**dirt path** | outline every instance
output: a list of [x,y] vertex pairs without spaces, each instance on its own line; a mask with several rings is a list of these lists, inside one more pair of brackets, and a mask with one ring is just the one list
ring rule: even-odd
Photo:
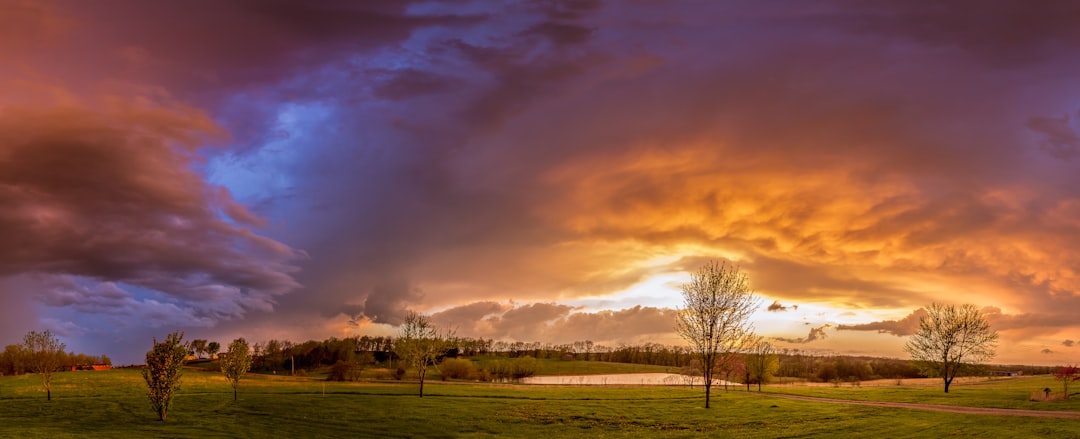
[[773,393],[763,394],[768,397],[772,397],[819,402],[860,405],[895,408],[901,408],[970,414],[1005,416],[1019,416],[1072,419],[1080,419],[1080,412],[1066,411],[1050,411],[1015,409],[990,408],[910,403],[874,401],[848,400]]

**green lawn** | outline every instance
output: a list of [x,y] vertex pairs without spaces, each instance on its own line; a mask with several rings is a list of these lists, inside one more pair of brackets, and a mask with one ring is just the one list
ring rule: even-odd
[[1054,380],[1052,376],[1032,376],[1030,377],[999,378],[971,383],[954,383],[947,395],[943,390],[943,385],[931,386],[908,386],[856,387],[846,384],[839,387],[810,387],[777,385],[765,387],[765,392],[770,392],[843,399],[968,406],[979,407],[1042,410],[1061,410],[1080,411],[1080,395],[1066,401],[1029,401],[1030,392],[1038,392],[1047,387],[1056,392],[1062,392],[1061,383]]
[[[603,374],[632,373],[678,373],[678,368],[653,365],[634,364],[610,362],[574,360],[568,361],[553,359],[537,359],[536,376],[558,375]],[[362,378],[370,380],[381,380],[390,379],[391,370],[387,368],[387,364],[383,363],[379,365],[366,367],[361,374]],[[513,361],[514,358],[488,356],[468,357],[479,368],[484,368],[497,361]],[[314,370],[305,370],[299,371],[304,375],[310,378],[322,379],[327,376],[328,367],[324,367]],[[197,368],[216,371],[220,370],[217,361],[204,360],[193,363]],[[431,368],[428,375],[433,381],[442,379],[437,368]]]
[[[52,402],[46,401],[36,376],[0,377],[0,437],[468,437],[485,436],[524,437],[701,437],[703,432],[718,437],[1080,437],[1080,421],[970,415],[787,400],[736,392],[716,391],[712,409],[704,410],[701,389],[628,387],[550,387],[430,382],[425,398],[415,397],[416,383],[328,383],[309,379],[258,375],[242,381],[240,400],[233,403],[231,389],[219,374],[189,370],[166,423],[158,422],[147,402],[141,376],[137,370],[62,373],[56,375]],[[1011,386],[987,386],[984,395],[1007,394],[997,399],[1013,398]],[[892,389],[882,389],[880,395],[897,395]]]

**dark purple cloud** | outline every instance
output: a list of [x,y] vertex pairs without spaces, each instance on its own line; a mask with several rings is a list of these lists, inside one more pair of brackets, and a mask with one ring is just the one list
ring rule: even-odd
[[647,341],[652,337],[671,334],[675,310],[637,306],[626,309],[591,312],[581,311],[569,306],[546,303],[536,303],[517,305],[488,302],[476,302],[435,313],[431,317],[436,324],[455,329],[458,335],[503,340],[536,341],[563,343],[587,340],[609,343],[625,340]]
[[843,324],[837,325],[837,330],[868,331],[875,331],[879,333],[885,333],[900,337],[907,336],[915,334],[918,330],[921,319],[927,316],[927,311],[923,308],[919,308],[900,320],[889,320],[860,324]]
[[[655,276],[692,269],[695,261],[723,257],[739,260],[759,291],[778,303],[809,303],[848,309],[914,309],[942,296],[1017,311],[993,317],[996,327],[1026,330],[1072,326],[1080,260],[1080,174],[1075,170],[1077,90],[1075,5],[1059,2],[940,2],[930,6],[893,2],[719,2],[715,3],[562,1],[521,3],[212,1],[179,4],[110,0],[99,2],[16,3],[0,13],[0,94],[0,200],[17,208],[0,212],[0,237],[17,250],[0,255],[0,274],[55,286],[38,301],[47,317],[153,312],[155,301],[227,334],[280,322],[371,320],[394,325],[406,309],[442,309],[439,318],[478,333],[529,339],[571,337],[576,330],[618,335],[616,319],[639,322],[644,336],[663,330],[663,307],[585,313],[563,301],[603,297]],[[909,318],[844,327],[899,335],[911,329]]]
[[[0,214],[0,239],[12,249],[0,256],[0,274],[76,275],[105,282],[116,282],[162,292],[189,305],[198,317],[212,320],[239,317],[251,309],[270,309],[275,297],[300,287],[291,274],[305,253],[251,231],[265,224],[221,188],[206,184],[191,168],[198,146],[211,135],[220,135],[215,126],[201,114],[184,109],[128,108],[109,113],[80,109],[48,110],[8,107],[0,121],[0,203],[6,207]],[[95,289],[75,288],[49,284],[39,298],[46,305],[84,307],[84,312],[122,312],[129,294],[111,283]]]
[[1080,138],[1073,127],[1073,123],[1068,115],[1059,118],[1049,117],[1034,117],[1027,122],[1027,127],[1040,135],[1041,139],[1039,146],[1042,150],[1053,157],[1065,160],[1069,160],[1080,154]]
[[818,327],[811,328],[807,336],[799,338],[795,338],[773,337],[774,340],[797,344],[804,344],[827,338],[827,334],[825,330],[826,329],[833,326],[830,324],[826,324]]

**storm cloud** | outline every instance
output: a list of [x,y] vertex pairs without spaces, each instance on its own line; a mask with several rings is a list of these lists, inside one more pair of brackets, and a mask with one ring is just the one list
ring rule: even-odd
[[824,330],[834,325],[829,324],[825,324],[818,327],[813,327],[805,337],[795,338],[774,337],[774,340],[797,344],[804,344],[827,338],[827,334]]
[[[836,330],[903,336],[917,326],[918,314],[903,315],[942,297],[983,307],[1017,359],[1075,333],[1080,259],[1080,174],[1076,168],[1080,33],[1072,21],[1078,6],[1060,2],[940,2],[930,7],[902,2],[721,2],[711,3],[566,1],[517,3],[216,1],[176,3],[111,0],[100,2],[17,2],[0,10],[0,239],[11,249],[0,256],[1,305],[89,338],[121,339],[104,321],[121,320],[149,328],[166,321],[200,336],[286,333],[282,321],[304,336],[347,335],[349,319],[389,333],[409,309],[478,336],[546,340],[671,338],[670,309],[677,306],[679,278],[707,259],[726,259],[745,269],[755,289],[776,305],[774,318],[791,317],[813,306],[853,312],[871,323],[837,325]],[[826,335],[823,327],[784,337],[809,343]]]
[[915,334],[918,330],[921,319],[927,316],[927,312],[924,308],[920,308],[903,318],[898,320],[889,320],[859,324],[841,324],[837,326],[837,330],[866,331],[874,331],[901,337]]

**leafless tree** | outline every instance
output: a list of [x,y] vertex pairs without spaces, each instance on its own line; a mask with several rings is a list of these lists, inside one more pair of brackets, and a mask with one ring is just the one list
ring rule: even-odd
[[1063,399],[1069,399],[1069,386],[1071,381],[1076,381],[1080,380],[1080,368],[1074,365],[1059,367],[1055,374],[1055,379],[1063,382]]
[[944,390],[947,394],[952,381],[958,374],[970,367],[992,359],[995,354],[998,334],[992,330],[987,320],[972,303],[959,306],[934,303],[926,307],[927,315],[920,319],[919,329],[906,344],[904,348],[918,367],[929,375],[942,377],[944,381]]
[[51,380],[53,373],[59,371],[65,358],[65,344],[61,342],[49,330],[41,332],[31,331],[24,336],[23,344],[31,370],[40,376],[43,386],[47,393],[47,400],[51,400]]
[[760,302],[750,288],[748,277],[736,267],[722,263],[710,262],[691,275],[691,281],[682,285],[683,306],[678,310],[675,329],[690,344],[695,358],[700,362],[706,393],[705,407],[709,409],[711,387],[720,365],[728,362],[730,356],[739,355],[740,346],[753,334],[749,318]]
[[399,336],[395,343],[394,352],[407,364],[416,369],[420,383],[419,397],[423,397],[423,386],[429,367],[435,364],[438,356],[444,353],[448,348],[453,335],[451,331],[440,331],[433,325],[428,317],[409,310],[399,330]]
[[746,369],[748,377],[747,383],[748,385],[751,381],[757,384],[758,390],[760,393],[763,384],[767,384],[772,378],[779,368],[779,361],[772,345],[760,337],[754,337],[752,341],[748,344],[746,359]]

